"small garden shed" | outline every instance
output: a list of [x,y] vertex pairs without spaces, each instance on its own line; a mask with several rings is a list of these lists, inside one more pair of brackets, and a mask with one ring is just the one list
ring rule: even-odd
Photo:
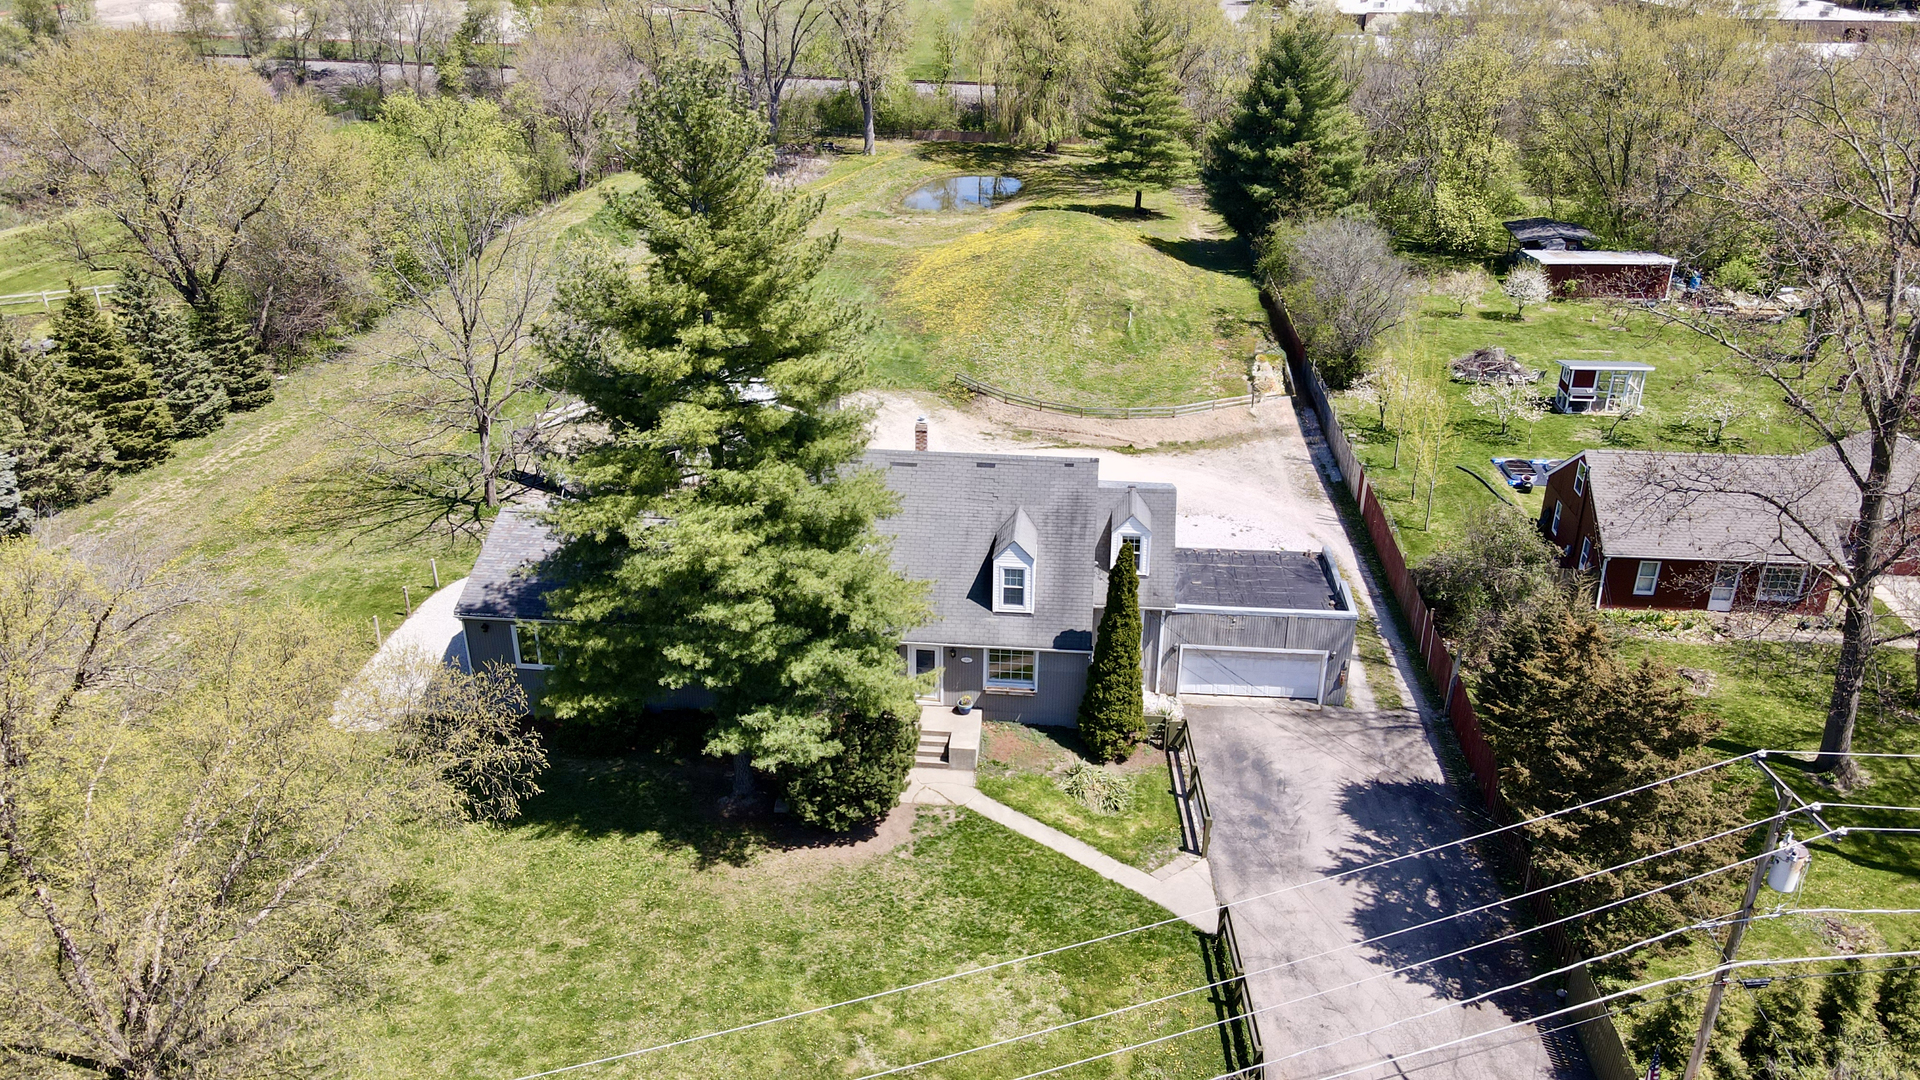
[[1655,368],[1651,365],[1639,362],[1612,360],[1561,360],[1558,386],[1553,401],[1554,411],[1560,413],[1617,413],[1640,405],[1644,394],[1646,378]]
[[1542,267],[1556,295],[1658,301],[1668,299],[1676,258],[1649,252],[1566,250],[1524,248],[1518,253],[1521,260],[1531,260]]

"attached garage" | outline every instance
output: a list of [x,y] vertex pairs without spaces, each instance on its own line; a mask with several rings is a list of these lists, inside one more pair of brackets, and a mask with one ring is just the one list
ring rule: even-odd
[[1207,647],[1185,645],[1180,648],[1177,689],[1180,694],[1289,698],[1320,701],[1323,693],[1328,653],[1318,651]]
[[1145,629],[1149,655],[1158,658],[1148,670],[1148,689],[1184,695],[1284,698],[1328,704],[1342,704],[1357,619],[1352,596],[1322,552],[1176,549],[1176,605],[1172,610],[1148,613]]

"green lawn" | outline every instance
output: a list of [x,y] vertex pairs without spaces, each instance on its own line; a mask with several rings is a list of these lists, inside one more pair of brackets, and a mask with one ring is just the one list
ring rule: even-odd
[[1070,764],[1085,760],[1081,744],[1071,729],[1037,728],[1007,723],[984,724],[981,764],[976,776],[979,789],[990,797],[1081,840],[1120,861],[1150,871],[1168,862],[1177,852],[1182,839],[1177,807],[1170,790],[1171,779],[1162,752],[1144,743],[1127,763],[1117,767],[1132,789],[1131,806],[1116,814],[1101,814],[1065,794],[1055,781]]
[[[1243,247],[1191,193],[1151,193],[1146,218],[1132,215],[1132,192],[1108,192],[1084,178],[1085,158],[986,145],[887,143],[875,157],[843,157],[809,188],[827,201],[820,228],[838,230],[842,241],[824,277],[829,288],[874,314],[874,373],[884,386],[938,388],[962,371],[1015,391],[1068,402],[1122,405],[1169,404],[1246,393],[1245,375],[1266,327]],[[966,174],[1006,174],[1026,183],[1018,199],[990,210],[940,213],[905,211],[902,199],[926,181]]]
[[949,79],[970,80],[978,77],[969,50],[970,21],[976,5],[975,0],[913,0],[907,7],[907,17],[910,21],[909,39],[903,66],[904,75],[910,79],[932,79],[936,73],[936,45],[940,31],[946,27],[953,27],[959,38],[962,48],[956,69],[949,74]]
[[[1058,855],[969,812],[923,809],[898,847],[812,845],[768,827],[715,820],[702,813],[726,783],[719,769],[686,770],[660,758],[560,758],[522,823],[416,839],[403,949],[373,972],[376,1000],[337,1030],[352,1075],[366,1078],[507,1077],[629,1050],[860,996],[1164,919],[1165,911]],[[1208,983],[1196,934],[1170,926],[942,985],[596,1069],[593,1077],[851,1077],[931,1057]],[[1216,1021],[1208,993],[914,1071],[916,1078],[1007,1077]],[[1219,1035],[1208,1030],[1073,1071],[1081,1077],[1205,1077],[1224,1071]]]
[[[56,517],[56,531],[111,539],[200,565],[231,589],[253,597],[300,600],[366,629],[365,646],[372,651],[374,616],[389,630],[404,616],[407,587],[416,604],[432,590],[435,563],[443,584],[465,575],[478,552],[477,539],[420,534],[417,524],[405,521],[378,527],[371,518],[344,522],[309,483],[336,466],[351,441],[337,421],[365,410],[358,401],[367,381],[389,386],[393,376],[366,358],[377,355],[384,337],[379,329],[350,341],[339,357],[300,366],[279,380],[274,402],[254,412],[233,415],[211,436],[176,443],[174,457],[145,472],[118,477],[111,495]],[[568,198],[545,212],[556,229],[581,229],[603,202],[597,189]],[[16,271],[16,263],[0,262],[0,275]],[[628,178],[613,178],[608,185],[630,184]]]
[[[72,259],[71,249],[61,242],[59,230],[66,218],[51,222],[26,224],[0,231],[0,295],[12,295],[65,289],[70,280],[83,286],[111,282],[118,276],[110,271],[89,270]],[[38,310],[30,305],[13,304],[6,307],[0,313],[16,316],[27,316]],[[99,232],[100,226],[89,223],[83,231],[90,234]]]
[[[1741,452],[1794,451],[1805,447],[1804,436],[1772,392],[1723,349],[1686,330],[1670,326],[1644,310],[1591,301],[1561,301],[1528,310],[1524,321],[1511,320],[1512,305],[1490,290],[1480,310],[1454,317],[1451,303],[1426,297],[1417,316],[1393,336],[1389,348],[1440,375],[1452,406],[1451,443],[1440,470],[1431,528],[1425,528],[1425,481],[1414,495],[1412,470],[1404,457],[1394,469],[1393,435],[1381,427],[1377,411],[1368,403],[1337,393],[1333,399],[1343,427],[1395,522],[1410,560],[1416,561],[1460,533],[1465,519],[1497,499],[1481,483],[1454,466],[1462,464],[1484,478],[1532,517],[1539,515],[1542,493],[1515,493],[1500,480],[1488,460],[1492,457],[1563,458],[1589,447],[1707,449]],[[1484,346],[1501,346],[1526,366],[1546,372],[1536,389],[1551,398],[1561,359],[1621,359],[1653,364],[1644,399],[1648,412],[1619,426],[1612,444],[1605,440],[1606,417],[1549,414],[1532,427],[1516,422],[1509,434],[1465,400],[1471,386],[1444,378],[1448,361]],[[1697,393],[1729,393],[1743,402],[1750,415],[1732,424],[1721,442],[1712,445],[1682,417]]]
[[[1705,701],[1727,724],[1713,748],[1727,758],[1756,749],[1810,751],[1818,746],[1833,663],[1829,647],[1770,644],[1698,643],[1629,637],[1628,653],[1651,655],[1675,665],[1712,672],[1716,683]],[[1812,845],[1814,859],[1800,894],[1787,904],[1793,908],[1920,909],[1920,836],[1858,834]],[[1743,958],[1825,955],[1847,951],[1839,936],[1847,933],[1872,946],[1852,951],[1891,951],[1920,948],[1920,916],[1798,916],[1756,921],[1742,949]],[[1920,726],[1914,725],[1914,653],[1882,648],[1857,729],[1856,751],[1920,753]],[[1806,801],[1920,806],[1920,761],[1867,761],[1872,784],[1842,796],[1820,779],[1788,763],[1775,761],[1774,767]],[[1658,958],[1647,975],[1651,979],[1713,966],[1716,946],[1698,935],[1684,947]],[[1920,814],[1835,809],[1825,812],[1830,825],[1920,827]],[[1739,1031],[1753,1015],[1750,994],[1729,994],[1723,1026]],[[1756,817],[1772,813],[1773,799],[1764,795],[1756,801]],[[1786,898],[1763,891],[1760,908],[1767,911]],[[1757,770],[1740,767],[1763,791]],[[1727,875],[1744,884],[1743,873]]]

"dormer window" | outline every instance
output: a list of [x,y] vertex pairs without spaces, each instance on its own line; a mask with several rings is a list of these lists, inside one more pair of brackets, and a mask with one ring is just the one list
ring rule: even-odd
[[990,569],[992,611],[996,613],[1031,614],[1035,611],[1038,538],[1035,526],[1024,510],[1018,510],[1003,525],[995,537]]
[[1126,543],[1130,540],[1134,542],[1136,570],[1139,575],[1146,575],[1150,566],[1151,526],[1152,516],[1144,500],[1135,489],[1129,488],[1124,500],[1112,513],[1109,526],[1106,564],[1109,570],[1116,564]]

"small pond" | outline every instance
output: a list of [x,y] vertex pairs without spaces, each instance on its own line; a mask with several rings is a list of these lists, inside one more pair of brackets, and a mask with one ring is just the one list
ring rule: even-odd
[[906,209],[920,211],[950,211],[976,207],[989,208],[1012,197],[1022,188],[1020,179],[1008,176],[969,175],[945,178],[926,184],[909,194],[904,201]]

